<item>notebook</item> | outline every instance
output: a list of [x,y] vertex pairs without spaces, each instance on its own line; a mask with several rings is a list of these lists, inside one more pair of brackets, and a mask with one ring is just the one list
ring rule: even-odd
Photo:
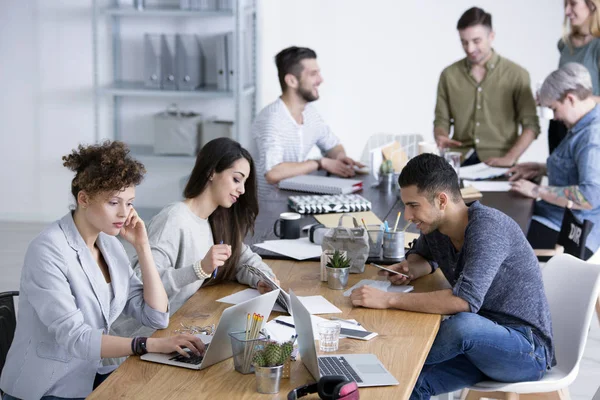
[[310,175],[303,175],[285,179],[279,182],[279,188],[282,189],[315,193],[326,194],[347,194],[362,190],[363,182],[359,180],[354,180],[341,178]]
[[341,213],[367,211],[371,210],[371,202],[359,195],[355,194],[341,194],[339,195],[317,195],[289,196],[288,201],[289,207],[298,213],[304,214]]

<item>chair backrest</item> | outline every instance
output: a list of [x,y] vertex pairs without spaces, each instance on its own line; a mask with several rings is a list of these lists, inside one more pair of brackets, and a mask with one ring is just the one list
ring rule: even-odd
[[582,222],[576,217],[570,209],[566,208],[565,209],[560,231],[557,240],[557,244],[564,247],[564,252],[581,259],[585,259],[586,245],[587,238],[595,224],[591,221],[585,220]]
[[402,134],[380,133],[376,133],[371,135],[366,143],[360,160],[367,165],[369,165],[370,157],[370,151],[377,148],[389,144],[394,141],[397,141],[408,157],[410,159],[418,154],[418,143],[424,140],[422,134]]
[[14,297],[19,295],[19,291],[12,291],[10,292],[6,292],[0,293],[0,374],[3,368],[8,351],[13,340],[16,326],[16,316],[14,302]]
[[563,371],[571,371],[577,366],[582,358],[594,309],[600,290],[600,269],[597,265],[591,264],[567,254],[561,254],[552,258],[542,270],[543,281],[552,319],[553,335],[556,359]]

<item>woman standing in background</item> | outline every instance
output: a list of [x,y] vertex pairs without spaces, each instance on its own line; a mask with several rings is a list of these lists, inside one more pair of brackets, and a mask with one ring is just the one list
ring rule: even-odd
[[[564,0],[565,16],[563,26],[563,37],[559,40],[558,47],[560,55],[559,68],[570,62],[574,62],[584,65],[588,70],[592,78],[593,90],[593,95],[596,102],[600,102],[600,0]],[[548,135],[549,151],[550,155],[567,134],[567,127],[561,122],[554,119],[550,121]]]

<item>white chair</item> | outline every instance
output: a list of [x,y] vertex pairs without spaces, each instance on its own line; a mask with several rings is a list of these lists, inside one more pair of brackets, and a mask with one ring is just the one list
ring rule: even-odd
[[[578,259],[570,255],[562,254],[552,258],[542,270],[542,276],[552,318],[553,334],[557,365],[548,372],[542,380],[533,382],[508,383],[489,381],[481,382],[469,389],[464,389],[460,399],[469,400],[484,398],[518,400],[520,394],[543,393],[543,399],[569,399],[568,387],[574,380],[578,374],[580,362],[583,355],[594,310],[594,306],[600,292],[600,267]],[[536,398],[528,395],[526,399]]]
[[398,141],[407,155],[409,159],[417,155],[418,155],[418,143],[424,140],[422,134],[402,134],[380,133],[375,133],[369,137],[369,138],[363,149],[363,152],[360,161],[368,166],[370,162],[370,151],[388,144],[394,141]]

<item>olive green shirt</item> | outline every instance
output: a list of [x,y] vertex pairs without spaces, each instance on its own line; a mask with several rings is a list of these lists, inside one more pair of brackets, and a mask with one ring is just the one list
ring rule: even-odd
[[491,59],[485,65],[487,71],[483,80],[479,84],[471,74],[471,66],[466,57],[444,69],[439,80],[435,113],[434,127],[445,129],[449,134],[451,125],[455,126],[452,139],[462,142],[462,146],[456,149],[464,154],[473,147],[482,161],[492,157],[503,157],[512,147],[519,137],[519,125],[524,129],[531,129],[537,137],[540,131],[539,122],[536,112],[536,104],[531,90],[529,74],[525,69],[494,52]]

